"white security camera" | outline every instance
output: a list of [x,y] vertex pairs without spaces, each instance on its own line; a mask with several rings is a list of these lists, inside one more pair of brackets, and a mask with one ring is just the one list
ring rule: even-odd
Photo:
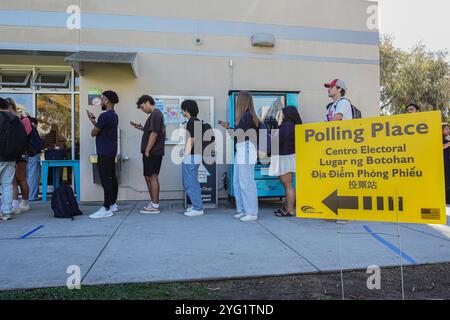
[[201,38],[197,37],[195,37],[193,41],[195,45],[199,45],[203,44],[203,42]]

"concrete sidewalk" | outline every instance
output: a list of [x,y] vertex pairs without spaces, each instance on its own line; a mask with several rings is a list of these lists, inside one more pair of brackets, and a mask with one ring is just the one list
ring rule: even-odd
[[49,205],[34,202],[32,211],[7,222],[0,221],[0,290],[19,288],[30,288],[54,286],[65,286],[68,275],[66,271],[68,266],[75,265],[80,266],[83,279],[81,284],[101,284],[143,282],[156,282],[262,276],[339,270],[341,264],[344,269],[366,268],[370,265],[393,266],[401,264],[397,249],[402,247],[404,264],[424,264],[450,261],[450,226],[400,225],[401,243],[397,236],[399,227],[395,224],[356,222],[343,225],[322,221],[291,218],[278,218],[273,215],[274,204],[261,204],[260,220],[246,224],[232,218],[234,211],[226,208],[211,210],[205,216],[194,218],[185,217],[180,203],[164,203],[162,214],[150,216],[138,214],[144,203],[130,202],[121,205],[121,211],[112,218],[101,220],[90,220],[87,215],[96,210],[98,205],[80,205],[85,215],[73,221],[54,219]]

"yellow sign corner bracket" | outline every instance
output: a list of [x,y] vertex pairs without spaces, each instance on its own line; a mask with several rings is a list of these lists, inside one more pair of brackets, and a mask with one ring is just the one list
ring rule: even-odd
[[446,224],[445,186],[441,124],[441,115],[439,111],[422,113],[388,116],[323,123],[305,124],[296,126],[296,159],[297,217],[302,218],[352,220],[430,224]]

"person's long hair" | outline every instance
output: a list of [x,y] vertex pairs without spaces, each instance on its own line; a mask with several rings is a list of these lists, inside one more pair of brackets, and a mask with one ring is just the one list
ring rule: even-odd
[[291,122],[295,124],[295,125],[300,124],[302,124],[302,120],[300,116],[296,107],[292,106],[288,106],[282,109],[283,116],[284,114],[283,123]]
[[256,127],[259,127],[260,121],[257,115],[255,110],[252,96],[250,92],[246,91],[241,91],[238,95],[235,110],[235,124],[238,125],[242,117],[245,112],[250,112],[252,119],[253,122]]

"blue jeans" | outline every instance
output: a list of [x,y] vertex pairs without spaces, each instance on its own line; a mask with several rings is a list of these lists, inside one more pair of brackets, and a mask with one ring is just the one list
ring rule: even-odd
[[193,210],[199,211],[203,210],[203,206],[201,194],[201,189],[200,184],[198,180],[198,173],[201,161],[201,157],[197,156],[188,156],[183,160],[182,167],[182,176],[183,186],[187,195],[191,201]]
[[13,180],[15,175],[15,171],[16,163],[15,161],[11,162],[0,162],[0,180],[1,186],[2,200],[1,213],[9,215],[12,211],[13,191]]
[[40,166],[40,154],[37,155],[28,159],[27,170],[27,179],[29,187],[29,200],[33,201],[38,199],[39,190]]
[[258,199],[257,192],[256,183],[254,179],[254,174],[255,164],[234,164],[233,169],[233,182],[237,211],[238,213],[242,213],[247,215],[251,215],[258,216]]

